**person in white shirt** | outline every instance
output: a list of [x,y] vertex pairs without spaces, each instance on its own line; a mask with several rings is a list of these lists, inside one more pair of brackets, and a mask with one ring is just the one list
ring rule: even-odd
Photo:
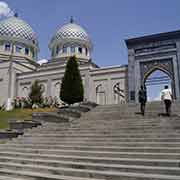
[[166,85],[162,91],[161,92],[161,100],[164,101],[166,111],[166,115],[169,116],[170,116],[171,112],[172,97],[172,94],[171,89],[169,89],[167,85]]

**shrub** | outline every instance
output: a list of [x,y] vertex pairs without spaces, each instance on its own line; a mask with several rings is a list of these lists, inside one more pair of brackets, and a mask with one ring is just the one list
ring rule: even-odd
[[43,91],[40,84],[39,84],[38,80],[34,80],[36,81],[32,84],[31,89],[29,94],[29,98],[31,102],[31,106],[32,105],[36,104],[39,105],[43,103],[43,99],[42,95]]

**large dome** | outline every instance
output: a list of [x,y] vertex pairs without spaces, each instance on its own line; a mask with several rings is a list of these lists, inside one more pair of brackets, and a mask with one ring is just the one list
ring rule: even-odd
[[26,22],[21,19],[17,17],[10,17],[5,19],[1,21],[0,22],[0,39],[2,39],[16,41],[20,42],[37,47],[38,49],[38,43],[35,32],[33,30]]
[[52,38],[50,44],[50,48],[51,48],[55,45],[60,43],[63,44],[67,42],[77,42],[86,44],[90,49],[91,47],[91,42],[89,37],[86,31],[80,26],[72,21],[70,23],[66,24],[59,29]]

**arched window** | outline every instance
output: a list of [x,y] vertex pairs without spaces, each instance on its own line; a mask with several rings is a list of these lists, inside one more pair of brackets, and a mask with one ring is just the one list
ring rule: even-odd
[[79,53],[82,54],[82,47],[79,47],[78,50]]
[[65,46],[63,46],[62,52],[65,53],[67,53],[67,47]]
[[10,47],[11,47],[10,43],[6,43],[5,46],[5,51],[10,51]]
[[57,46],[56,49],[56,55],[58,55],[59,51],[59,46]]
[[45,84],[40,84],[42,93],[42,96],[45,97],[46,95],[46,88]]
[[71,53],[75,53],[75,47],[73,46],[71,46]]
[[86,55],[88,55],[88,49],[86,47],[85,50]]
[[102,84],[100,84],[96,86],[96,100],[97,104],[101,104],[102,105],[106,104],[106,96],[105,89]]
[[17,53],[21,53],[21,50],[24,48],[22,46],[18,45],[16,45],[16,51]]
[[28,97],[29,91],[28,86],[27,88],[26,86],[22,88],[22,97]]
[[55,97],[59,98],[60,94],[60,89],[61,85],[60,82],[57,82],[54,86],[54,97]]
[[25,47],[25,55],[29,55],[29,48]]

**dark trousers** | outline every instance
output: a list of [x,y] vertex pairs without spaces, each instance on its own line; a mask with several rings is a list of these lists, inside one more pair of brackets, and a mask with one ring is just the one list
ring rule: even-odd
[[164,101],[166,112],[166,113],[169,117],[171,113],[171,100],[165,99]]
[[144,115],[145,113],[145,103],[143,102],[141,102],[140,105],[141,114]]

